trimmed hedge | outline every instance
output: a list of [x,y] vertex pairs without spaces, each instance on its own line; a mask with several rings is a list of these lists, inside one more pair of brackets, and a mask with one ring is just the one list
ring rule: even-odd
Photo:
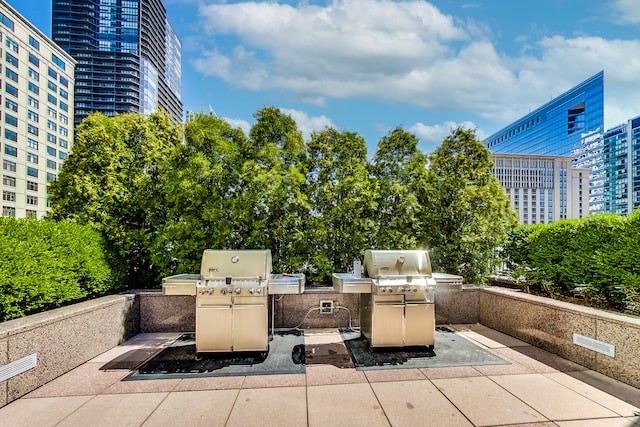
[[103,249],[103,240],[101,234],[89,227],[66,222],[40,221],[28,219],[0,218],[0,299],[0,321],[21,317],[28,314],[53,308],[72,302],[102,295],[114,288],[115,280]]
[[519,226],[510,236],[505,252],[512,275],[524,281],[529,288],[554,294],[569,294],[577,288],[588,297],[605,301],[630,312],[640,313],[640,220],[640,209],[627,217],[613,214],[592,215],[580,220],[562,220],[550,224]]

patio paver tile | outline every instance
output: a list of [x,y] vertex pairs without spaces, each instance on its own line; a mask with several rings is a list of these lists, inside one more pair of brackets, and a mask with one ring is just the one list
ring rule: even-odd
[[323,427],[327,426],[340,427],[356,427],[360,426],[367,427],[389,426],[390,425],[381,407],[380,403],[373,392],[369,384],[338,384],[307,387],[308,403],[308,426],[313,427]]
[[438,425],[453,427],[459,427],[473,426],[463,414],[428,380],[421,381],[405,381],[378,383],[370,384],[373,390],[390,422],[394,426],[412,426],[425,425],[426,420]]
[[304,387],[290,387],[288,388],[276,388],[244,389],[240,391],[233,407],[226,425],[230,427],[263,426],[285,427],[292,426],[307,426],[307,404],[306,391]]
[[143,424],[144,427],[167,426],[211,427],[224,426],[228,418],[240,390],[208,390],[206,391],[198,391],[176,392],[170,393],[167,397]]
[[54,426],[91,399],[94,396],[72,396],[68,397],[53,397],[33,399],[19,399],[0,409],[0,418],[2,425],[17,427],[35,427]]

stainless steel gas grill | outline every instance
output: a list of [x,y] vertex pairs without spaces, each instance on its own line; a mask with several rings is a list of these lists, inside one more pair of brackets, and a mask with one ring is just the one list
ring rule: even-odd
[[446,280],[440,286],[432,272],[428,252],[419,250],[366,250],[364,258],[365,275],[359,278],[359,274],[339,273],[333,274],[333,285],[335,290],[342,293],[360,293],[360,320],[361,332],[368,340],[371,347],[435,346],[435,291],[442,285],[449,291],[462,282],[459,276],[446,275]]
[[267,351],[269,340],[268,296],[270,289],[274,294],[291,293],[301,293],[304,288],[304,275],[271,275],[272,265],[271,252],[267,250],[204,250],[202,258],[200,275],[184,274],[163,278],[163,292],[167,295],[196,295],[196,317],[195,332],[197,353],[249,351]]

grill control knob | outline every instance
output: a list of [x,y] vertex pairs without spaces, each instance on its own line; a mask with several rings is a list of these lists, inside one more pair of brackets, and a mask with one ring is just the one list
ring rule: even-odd
[[221,289],[221,293],[222,295],[226,295],[227,294],[227,290],[228,289],[225,288]]
[[412,288],[413,292],[417,292],[417,288],[415,287]]
[[235,292],[236,294],[240,294],[241,293],[241,289],[242,288],[239,287],[235,288]]
[[199,292],[201,295],[205,293],[205,290],[203,289],[202,288]]
[[249,294],[253,294],[254,292],[254,288],[250,288],[248,291]]
[[387,290],[388,293],[392,293],[393,292],[393,288],[392,287],[388,287]]
[[405,292],[405,288],[403,287],[399,287],[398,290],[398,292],[402,293]]
[[263,293],[262,292],[262,290],[263,289],[260,288],[256,289],[256,293],[259,294]]
[[208,294],[211,295],[214,293],[214,289],[212,288],[208,290]]

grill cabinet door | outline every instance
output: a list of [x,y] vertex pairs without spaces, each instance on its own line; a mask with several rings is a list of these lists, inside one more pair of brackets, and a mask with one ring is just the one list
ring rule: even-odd
[[371,341],[370,343],[372,347],[394,347],[403,345],[403,326],[404,304],[402,296],[375,296],[372,311],[372,324]]
[[196,310],[196,352],[224,352],[231,351],[231,336],[232,314],[230,300],[229,298],[213,297],[204,297],[198,296]]
[[435,315],[434,304],[426,303],[415,303],[407,302],[405,309],[405,331],[404,344],[408,346],[412,346],[435,345]]
[[233,351],[266,351],[268,348],[268,320],[267,297],[244,297],[235,299],[233,307]]

